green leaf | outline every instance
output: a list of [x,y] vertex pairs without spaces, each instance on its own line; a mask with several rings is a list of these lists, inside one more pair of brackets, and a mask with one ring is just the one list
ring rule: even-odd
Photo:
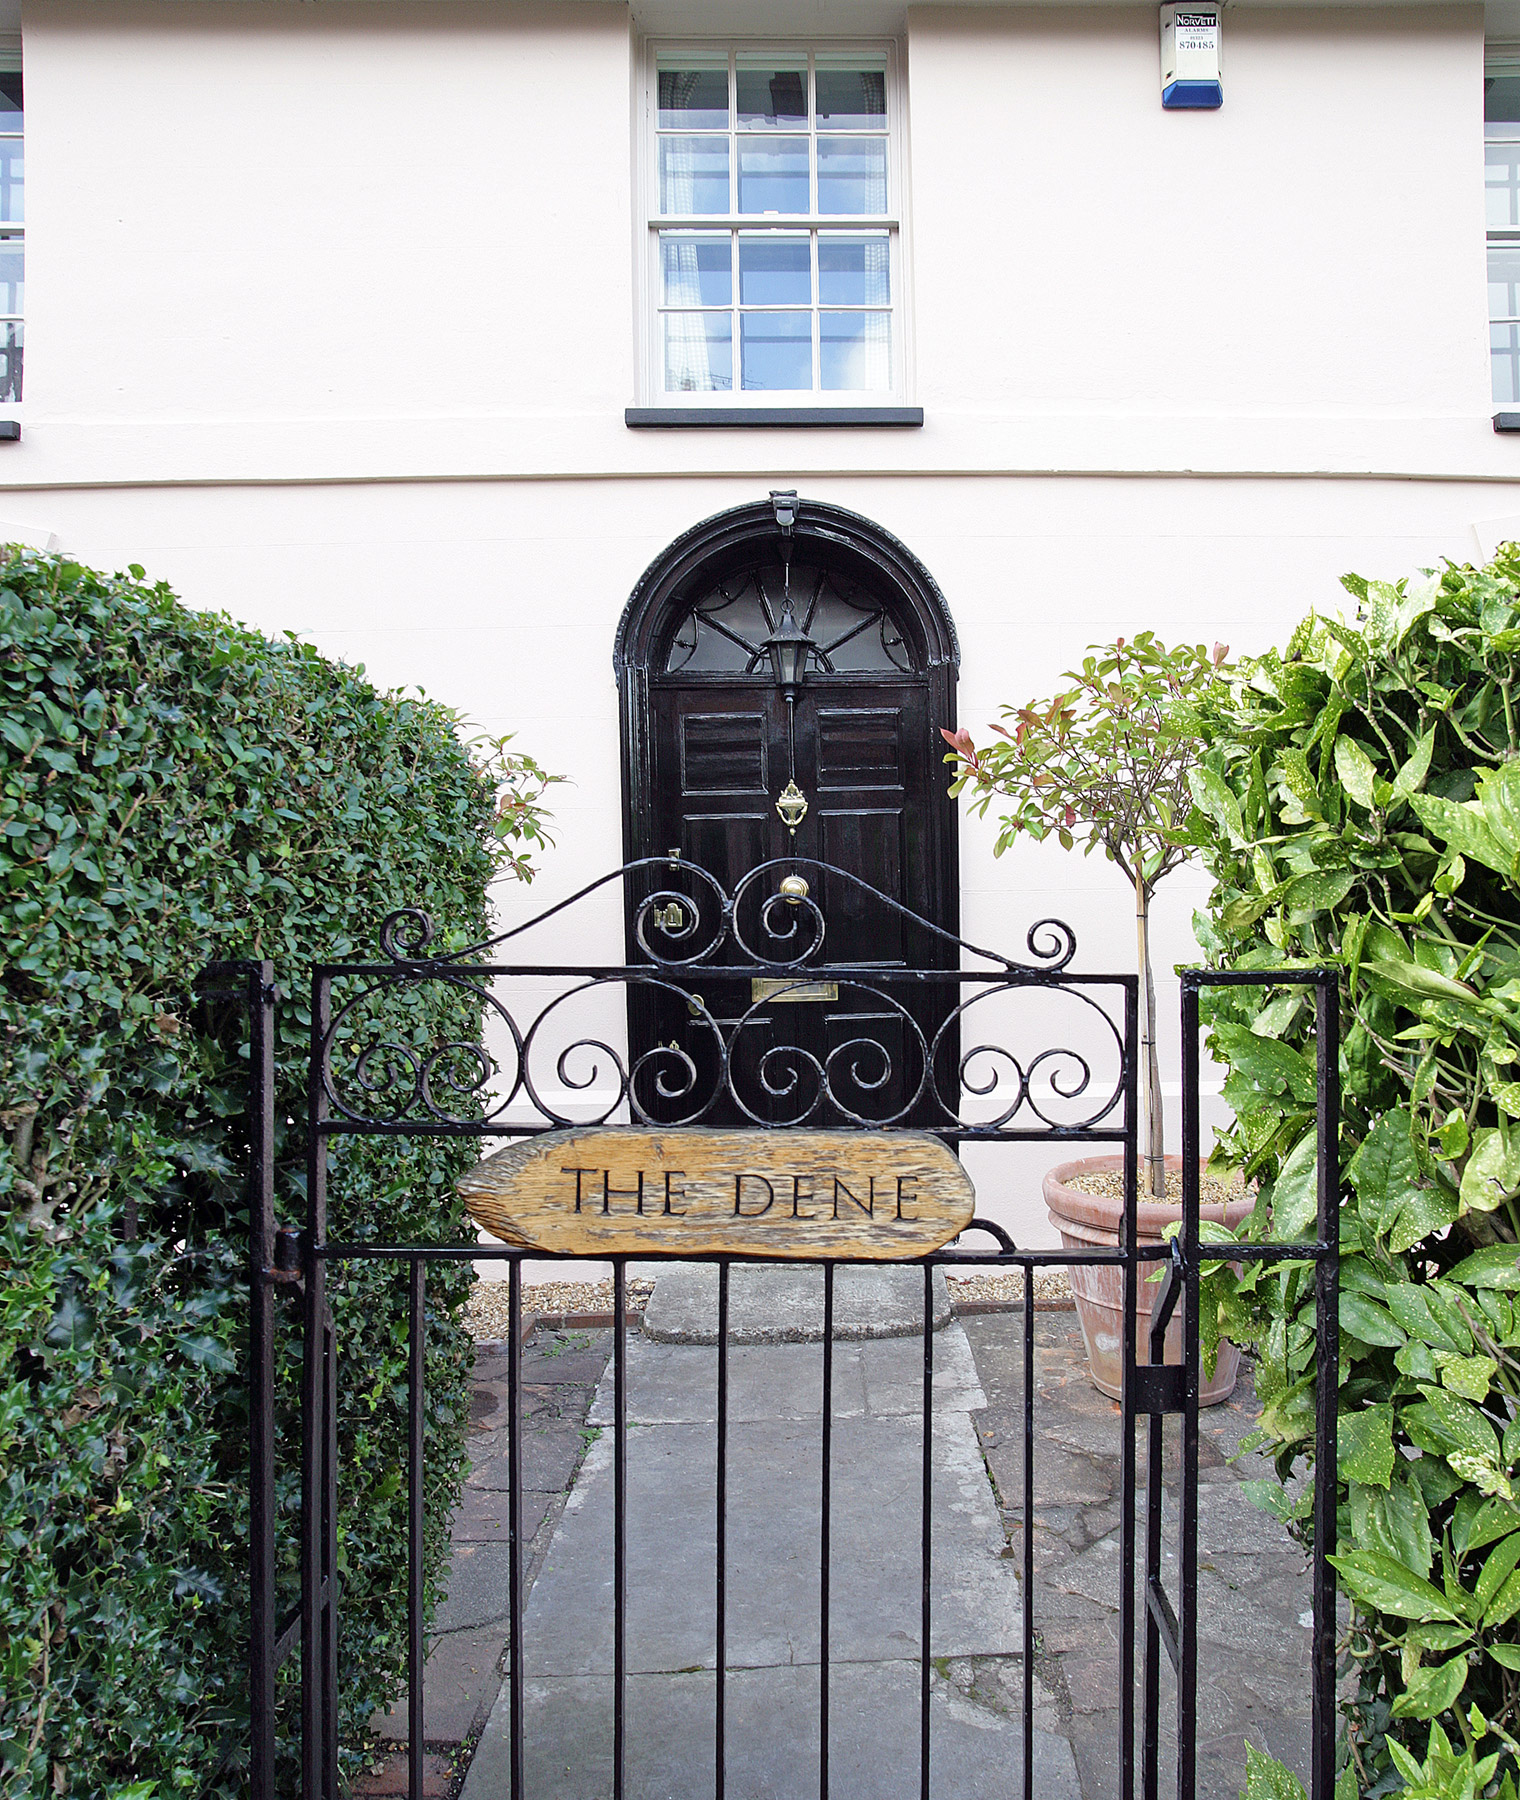
[[1471,1150],[1462,1174],[1459,1199],[1464,1210],[1491,1212],[1520,1190],[1520,1155],[1512,1146],[1509,1134],[1495,1127],[1483,1127],[1473,1133]]
[[1486,1612],[1520,1560],[1520,1533],[1512,1533],[1494,1546],[1485,1558],[1474,1588],[1474,1599],[1480,1613]]
[[1448,1352],[1436,1351],[1435,1360],[1440,1370],[1440,1382],[1445,1388],[1473,1402],[1482,1402],[1486,1397],[1498,1368],[1497,1361],[1486,1355],[1463,1357]]
[[1409,1717],[1424,1720],[1434,1718],[1455,1705],[1465,1685],[1467,1677],[1467,1663],[1464,1655],[1436,1667],[1421,1667],[1412,1674],[1404,1692],[1395,1698],[1392,1709],[1394,1717]]
[[1436,732],[1432,727],[1418,740],[1414,750],[1398,772],[1393,784],[1395,795],[1406,800],[1423,786],[1430,766],[1435,743]]
[[1284,1240],[1290,1241],[1310,1232],[1317,1222],[1318,1206],[1317,1165],[1317,1134],[1312,1130],[1299,1140],[1285,1161],[1271,1192],[1272,1217],[1276,1234]]
[[1410,804],[1427,831],[1470,861],[1476,861],[1504,876],[1512,876],[1514,860],[1493,837],[1481,807],[1475,802],[1457,803],[1430,793],[1411,795]]
[[1248,1739],[1245,1744],[1247,1761],[1245,1785],[1241,1791],[1241,1800],[1306,1800],[1304,1787],[1296,1775],[1276,1759],[1257,1749]]
[[1376,775],[1374,764],[1360,744],[1350,737],[1338,736],[1335,743],[1334,762],[1337,775],[1348,792],[1367,811],[1374,809],[1374,786]]
[[1408,960],[1381,956],[1364,957],[1361,967],[1365,971],[1413,996],[1466,1003],[1476,1001],[1479,997],[1476,990],[1468,984]]
[[1283,1095],[1312,1106],[1316,1095],[1316,1072],[1311,1059],[1288,1046],[1271,1039],[1257,1037],[1247,1026],[1219,1023],[1211,1035],[1211,1046],[1219,1058],[1257,1087],[1262,1093],[1275,1096]]
[[1196,804],[1222,831],[1231,845],[1243,849],[1247,840],[1237,800],[1223,779],[1212,769],[1200,766],[1188,771],[1188,785]]
[[1342,1330],[1368,1344],[1396,1348],[1404,1344],[1407,1335],[1388,1311],[1363,1294],[1343,1290],[1339,1297],[1339,1315]]
[[1412,1620],[1456,1620],[1457,1616],[1444,1597],[1431,1583],[1416,1575],[1391,1557],[1377,1552],[1353,1551],[1330,1557],[1329,1561],[1337,1569],[1348,1592],[1373,1610]]
[[1513,760],[1507,760],[1494,769],[1488,771],[1479,778],[1477,800],[1491,836],[1512,859],[1520,852],[1520,770]]
[[1379,1234],[1390,1235],[1404,1211],[1414,1208],[1417,1223],[1423,1216],[1423,1204],[1429,1189],[1419,1163],[1410,1112],[1400,1106],[1381,1115],[1347,1167],[1346,1176],[1357,1192],[1362,1216],[1372,1221]]
[[1500,1244],[1486,1246],[1471,1254],[1449,1272],[1448,1280],[1479,1289],[1520,1291],[1520,1244]]
[[1338,1421],[1337,1461],[1340,1472],[1344,1479],[1385,1488],[1389,1487],[1395,1456],[1393,1437],[1393,1407],[1388,1404],[1374,1404],[1352,1412],[1341,1411]]
[[1418,1446],[1449,1458],[1454,1453],[1493,1457],[1500,1447],[1493,1426],[1475,1405],[1441,1389],[1422,1383],[1419,1388],[1425,1402],[1406,1407],[1401,1414],[1401,1423]]
[[1333,911],[1342,904],[1359,877],[1355,870],[1332,872],[1316,872],[1299,878],[1288,884],[1283,902],[1291,925],[1302,924],[1324,912]]
[[[1483,1622],[1485,1629],[1492,1630],[1508,1622],[1520,1609],[1520,1571],[1511,1574],[1498,1590],[1484,1616]],[[1505,1540],[1506,1544],[1514,1540]]]
[[1502,1643],[1484,1645],[1484,1654],[1508,1669],[1520,1671],[1520,1645]]

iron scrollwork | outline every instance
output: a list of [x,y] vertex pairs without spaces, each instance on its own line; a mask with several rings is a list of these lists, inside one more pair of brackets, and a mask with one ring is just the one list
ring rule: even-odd
[[[587,1124],[695,1125],[735,1113],[762,1128],[849,1124],[879,1128],[910,1125],[963,1139],[1120,1129],[1126,1088],[1123,977],[1074,976],[1075,933],[1060,919],[1041,919],[1026,934],[1029,961],[1019,962],[956,937],[840,868],[807,858],[778,859],[751,870],[728,891],[709,871],[674,854],[626,864],[513,929],[459,950],[441,948],[431,919],[412,907],[388,915],[379,934],[388,963],[334,967],[330,1022],[320,1052],[329,1117],[341,1128],[505,1135]],[[496,960],[502,949],[614,884],[634,894],[632,934],[644,963],[577,967]],[[843,883],[866,903],[938,940],[942,962],[934,968],[827,963],[827,919],[817,896]],[[824,981],[838,989],[840,1042],[775,1041],[796,1008],[773,1004],[790,990]],[[686,1037],[630,1054],[621,1045],[622,1000],[631,988],[673,1001]],[[748,980],[753,971],[767,977],[766,993],[733,1018],[717,1017],[704,997],[713,982]],[[1067,1046],[1015,1047],[1059,1006],[1085,1021]],[[945,997],[928,1026],[908,1001],[932,985]]]

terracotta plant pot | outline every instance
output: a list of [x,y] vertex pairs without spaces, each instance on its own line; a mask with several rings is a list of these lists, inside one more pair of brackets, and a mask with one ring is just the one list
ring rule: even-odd
[[[1072,1265],[1069,1273],[1088,1353],[1090,1379],[1104,1393],[1117,1400],[1121,1397],[1124,1272],[1113,1265]],[[1083,1192],[1067,1183],[1082,1176],[1123,1169],[1122,1155],[1075,1160],[1056,1166],[1044,1176],[1043,1191],[1049,1214],[1066,1248],[1113,1248],[1120,1243],[1122,1200]],[[1240,1354],[1238,1347],[1221,1338],[1213,1377],[1203,1374],[1200,1405],[1215,1405],[1228,1398],[1235,1384]],[[1139,1242],[1143,1245],[1164,1243],[1163,1227],[1182,1216],[1179,1204],[1150,1201],[1142,1197],[1138,1209]],[[1161,1284],[1147,1282],[1148,1268],[1140,1266],[1138,1356],[1147,1361],[1149,1317],[1161,1292]],[[1250,1215],[1255,1197],[1245,1193],[1235,1200],[1202,1204],[1201,1215],[1236,1228]],[[1164,1361],[1174,1364],[1182,1361],[1182,1322],[1180,1303],[1166,1331]],[[1167,1157],[1168,1171],[1180,1169],[1180,1157]]]

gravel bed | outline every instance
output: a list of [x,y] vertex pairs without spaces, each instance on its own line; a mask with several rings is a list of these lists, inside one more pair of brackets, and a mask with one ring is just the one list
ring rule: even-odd
[[[524,1314],[611,1313],[613,1305],[613,1281],[609,1278],[594,1282],[559,1282],[524,1284],[521,1295]],[[505,1281],[478,1281],[473,1289],[465,1312],[465,1322],[476,1340],[506,1339],[509,1329],[509,1283]],[[651,1280],[629,1277],[626,1293],[632,1310],[639,1310],[654,1286]]]
[[[611,1314],[614,1288],[610,1278],[594,1282],[558,1282],[524,1285],[522,1300],[524,1315]],[[504,1340],[509,1330],[509,1283],[501,1281],[480,1281],[475,1285],[466,1308],[465,1322],[476,1340]],[[952,1301],[1010,1304],[1022,1303],[1024,1274],[1016,1271],[947,1274]],[[1058,1268],[1035,1270],[1036,1305],[1070,1305],[1072,1296],[1066,1272]],[[627,1289],[631,1310],[640,1310],[653,1288],[652,1280],[629,1277]]]
[[[1123,1179],[1121,1170],[1088,1172],[1065,1184],[1076,1191],[1100,1197],[1123,1199]],[[1240,1199],[1242,1191],[1239,1181],[1231,1176],[1222,1176],[1205,1172],[1201,1177],[1200,1199],[1203,1203],[1213,1205]],[[1166,1179],[1166,1200],[1180,1205],[1183,1197],[1181,1170],[1168,1169]],[[1144,1186],[1144,1177],[1142,1169],[1140,1199],[1145,1202],[1151,1198]]]
[[[951,1303],[993,1303],[1022,1305],[1025,1279],[1022,1269],[997,1271],[987,1270],[971,1274],[946,1273]],[[1073,1305],[1073,1296],[1067,1271],[1059,1266],[1034,1270],[1035,1307]]]

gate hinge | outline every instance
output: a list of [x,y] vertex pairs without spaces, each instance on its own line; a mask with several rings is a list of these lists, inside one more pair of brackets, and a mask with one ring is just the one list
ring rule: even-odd
[[276,1229],[274,1243],[274,1266],[263,1271],[263,1277],[268,1282],[288,1285],[299,1283],[302,1279],[301,1256],[301,1231],[295,1227],[283,1226]]
[[1161,1415],[1184,1412],[1186,1405],[1186,1371],[1182,1365],[1137,1364],[1132,1371],[1133,1410],[1138,1414]]

